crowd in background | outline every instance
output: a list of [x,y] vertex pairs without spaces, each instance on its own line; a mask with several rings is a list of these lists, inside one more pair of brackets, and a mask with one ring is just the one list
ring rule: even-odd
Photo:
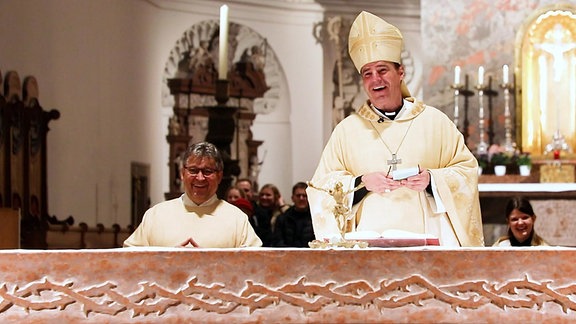
[[224,199],[239,208],[247,214],[251,224],[263,243],[263,247],[308,247],[308,243],[314,239],[314,234],[311,215],[306,192],[307,184],[303,182],[295,183],[292,189],[291,204],[287,204],[281,195],[279,189],[273,184],[265,184],[258,191],[250,179],[244,178],[237,180],[235,184],[227,190]]
[[[264,247],[309,247],[308,243],[315,239],[310,210],[306,190],[308,186],[305,182],[298,182],[292,187],[291,205],[286,204],[277,187],[272,184],[265,184],[260,190],[256,190],[252,181],[246,178],[236,180],[235,184],[227,190],[225,200],[239,208],[246,213],[255,231],[262,241]],[[508,229],[506,234],[498,239],[494,245],[502,247],[511,246],[545,246],[549,244],[535,232],[534,227],[536,216],[529,200],[524,197],[513,197],[508,200],[505,212],[505,216]]]

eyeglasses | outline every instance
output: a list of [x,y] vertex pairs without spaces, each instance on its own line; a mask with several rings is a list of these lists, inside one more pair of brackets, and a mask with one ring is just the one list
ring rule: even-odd
[[209,177],[213,175],[217,172],[219,171],[219,170],[207,168],[202,169],[193,167],[184,167],[184,168],[190,175],[195,176],[199,176],[197,175],[201,172],[202,173],[204,177]]

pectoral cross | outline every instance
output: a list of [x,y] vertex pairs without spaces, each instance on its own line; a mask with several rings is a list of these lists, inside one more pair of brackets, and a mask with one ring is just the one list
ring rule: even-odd
[[396,154],[392,154],[392,158],[391,160],[387,160],[388,165],[392,165],[392,170],[396,170],[397,168],[397,164],[401,164],[402,162],[402,160],[401,159],[397,159]]

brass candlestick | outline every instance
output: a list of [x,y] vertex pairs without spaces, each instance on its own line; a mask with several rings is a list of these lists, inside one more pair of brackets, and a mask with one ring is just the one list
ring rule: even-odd
[[504,92],[504,99],[505,107],[504,105],[505,128],[505,140],[504,147],[506,152],[514,152],[515,148],[512,139],[511,127],[512,127],[511,121],[510,104],[510,92],[513,88],[511,83],[506,82],[500,85]]
[[478,84],[474,87],[478,90],[479,104],[479,142],[477,148],[477,155],[482,155],[487,154],[488,150],[488,144],[485,140],[485,127],[484,104],[484,91],[488,90],[488,85],[484,84]]
[[453,121],[455,125],[459,128],[459,102],[460,90],[464,89],[464,84],[452,84],[451,87],[454,91],[454,112]]

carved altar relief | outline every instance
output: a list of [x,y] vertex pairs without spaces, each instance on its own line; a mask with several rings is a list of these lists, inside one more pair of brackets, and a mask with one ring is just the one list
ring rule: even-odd
[[516,41],[516,50],[517,96],[522,99],[517,101],[517,136],[523,151],[532,153],[535,157],[542,156],[551,157],[551,151],[555,149],[563,150],[566,155],[576,146],[576,7],[556,5],[537,12],[529,18],[523,28],[519,30]]
[[[109,249],[59,252],[31,251],[26,253],[5,251],[0,260],[0,280],[3,284],[0,294],[0,322],[52,322],[56,321],[89,323],[216,322],[253,323],[267,322],[296,323],[397,323],[496,323],[503,322],[526,323],[540,322],[563,323],[573,321],[576,310],[575,295],[576,268],[572,261],[576,255],[575,249],[525,248],[495,248],[473,249],[363,249],[359,250],[257,249],[180,250],[176,249]],[[284,262],[277,262],[280,252]],[[344,268],[341,260],[349,260]],[[66,265],[64,270],[54,264]]]

